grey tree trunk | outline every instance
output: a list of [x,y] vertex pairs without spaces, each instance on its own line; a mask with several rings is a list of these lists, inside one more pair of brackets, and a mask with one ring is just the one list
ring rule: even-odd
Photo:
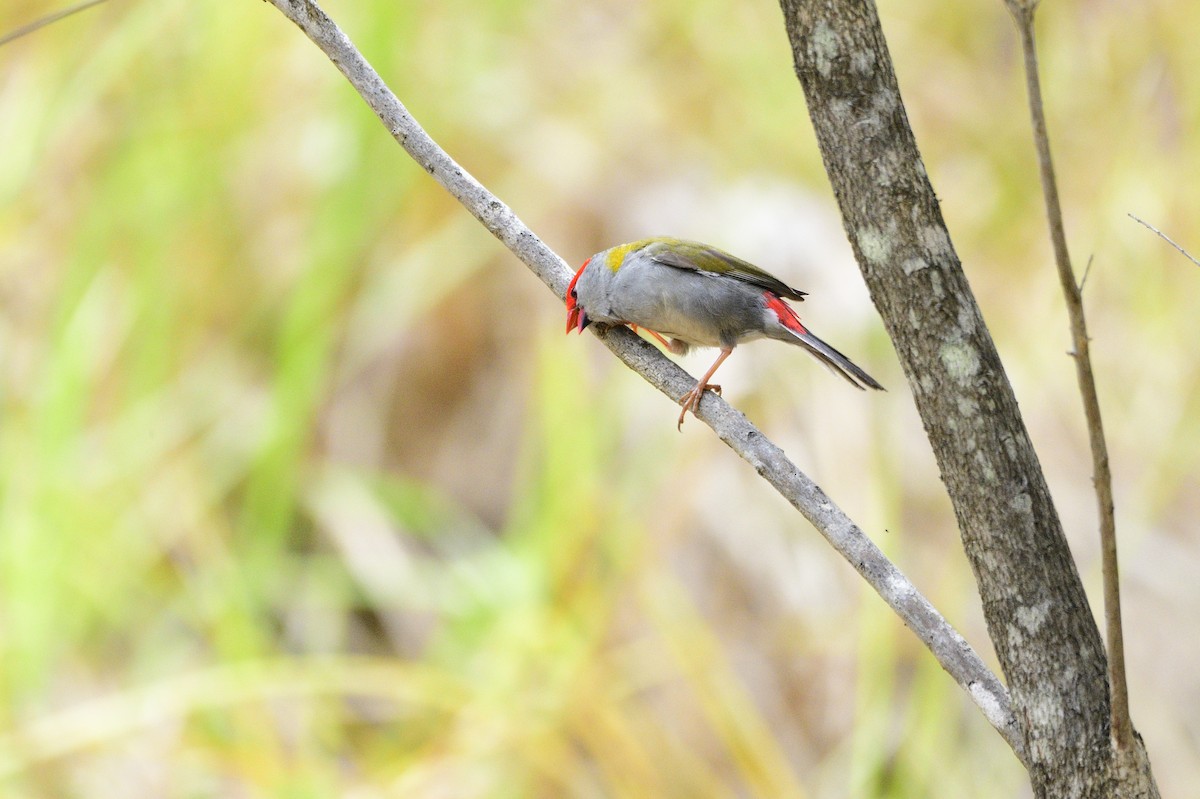
[[795,62],[823,157],[857,261],[902,363],[956,514],[964,546],[976,578],[989,631],[1008,684],[1025,743],[1032,785],[1038,797],[1154,797],[1158,795],[1140,736],[1131,752],[1118,751],[1109,740],[1109,696],[1104,649],[1043,475],[1004,369],[954,250],[905,113],[873,0],[780,0]]

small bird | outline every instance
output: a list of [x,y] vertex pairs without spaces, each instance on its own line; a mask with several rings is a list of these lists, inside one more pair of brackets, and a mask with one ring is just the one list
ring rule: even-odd
[[708,382],[738,343],[766,337],[802,346],[822,363],[861,390],[884,388],[845,356],[808,331],[786,299],[802,301],[806,293],[793,288],[759,268],[710,245],[667,237],[652,237],[613,247],[589,257],[575,274],[566,292],[567,332],[584,330],[591,322],[643,329],[675,354],[686,354],[691,347],[718,347],[721,353],[693,389],[680,399],[679,430],[689,409],[694,415],[707,388],[720,394],[720,386]]

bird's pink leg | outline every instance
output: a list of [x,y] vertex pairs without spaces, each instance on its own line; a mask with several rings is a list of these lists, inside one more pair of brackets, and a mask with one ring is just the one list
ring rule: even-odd
[[732,352],[732,348],[722,348],[720,354],[712,365],[698,382],[696,386],[678,401],[682,408],[677,425],[677,430],[680,430],[686,414],[690,409],[695,416],[704,391],[709,388],[720,394],[720,387],[708,384],[711,378],[722,363]]
[[666,338],[657,332],[646,328],[639,327],[638,325],[630,323],[629,327],[636,333],[642,330],[649,334],[662,344],[666,348],[670,349],[670,345]]

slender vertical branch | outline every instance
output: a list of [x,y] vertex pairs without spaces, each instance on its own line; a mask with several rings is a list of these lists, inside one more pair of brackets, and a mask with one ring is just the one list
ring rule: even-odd
[[1022,47],[1032,125],[1055,261],[1070,320],[1073,343],[1073,357],[1082,398],[1093,460],[1093,479],[1099,508],[1109,680],[1111,695],[1110,713],[1112,738],[1119,749],[1127,750],[1133,746],[1133,729],[1130,719],[1125,670],[1112,479],[1092,365],[1081,288],[1076,282],[1068,251],[1062,213],[1051,155],[1041,92],[1033,23],[1037,3],[1005,0],[1018,28]]

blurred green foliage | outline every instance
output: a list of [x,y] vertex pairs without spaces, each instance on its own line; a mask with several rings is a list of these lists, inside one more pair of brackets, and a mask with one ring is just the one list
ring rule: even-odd
[[[0,49],[0,783],[11,797],[1025,796],[1018,762],[932,659],[793,512],[696,422],[675,434],[671,405],[584,339],[563,339],[561,305],[404,155],[330,64],[269,4],[112,1]],[[367,2],[327,7],[429,132],[569,260],[648,234],[700,237],[750,258],[812,292],[805,319],[892,388],[885,397],[858,397],[793,351],[767,344],[746,347],[723,371],[725,390],[874,536],[980,650],[991,655],[971,581],[920,425],[840,231],[775,5],[706,2]],[[1200,253],[1197,131],[1200,126],[1200,7],[1177,0],[1139,4],[1066,0],[1042,4],[1039,32],[1052,135],[1078,270],[1094,256],[1086,293],[1116,474],[1134,714],[1166,795],[1200,780],[1195,636],[1200,500],[1200,271],[1124,215],[1133,211]],[[1092,595],[1098,597],[1094,510],[1064,314],[1051,271],[1012,28],[999,3],[886,4],[881,10],[909,111],[956,243],[1014,381]],[[46,13],[43,3],[14,0],[0,9],[0,32]]]

